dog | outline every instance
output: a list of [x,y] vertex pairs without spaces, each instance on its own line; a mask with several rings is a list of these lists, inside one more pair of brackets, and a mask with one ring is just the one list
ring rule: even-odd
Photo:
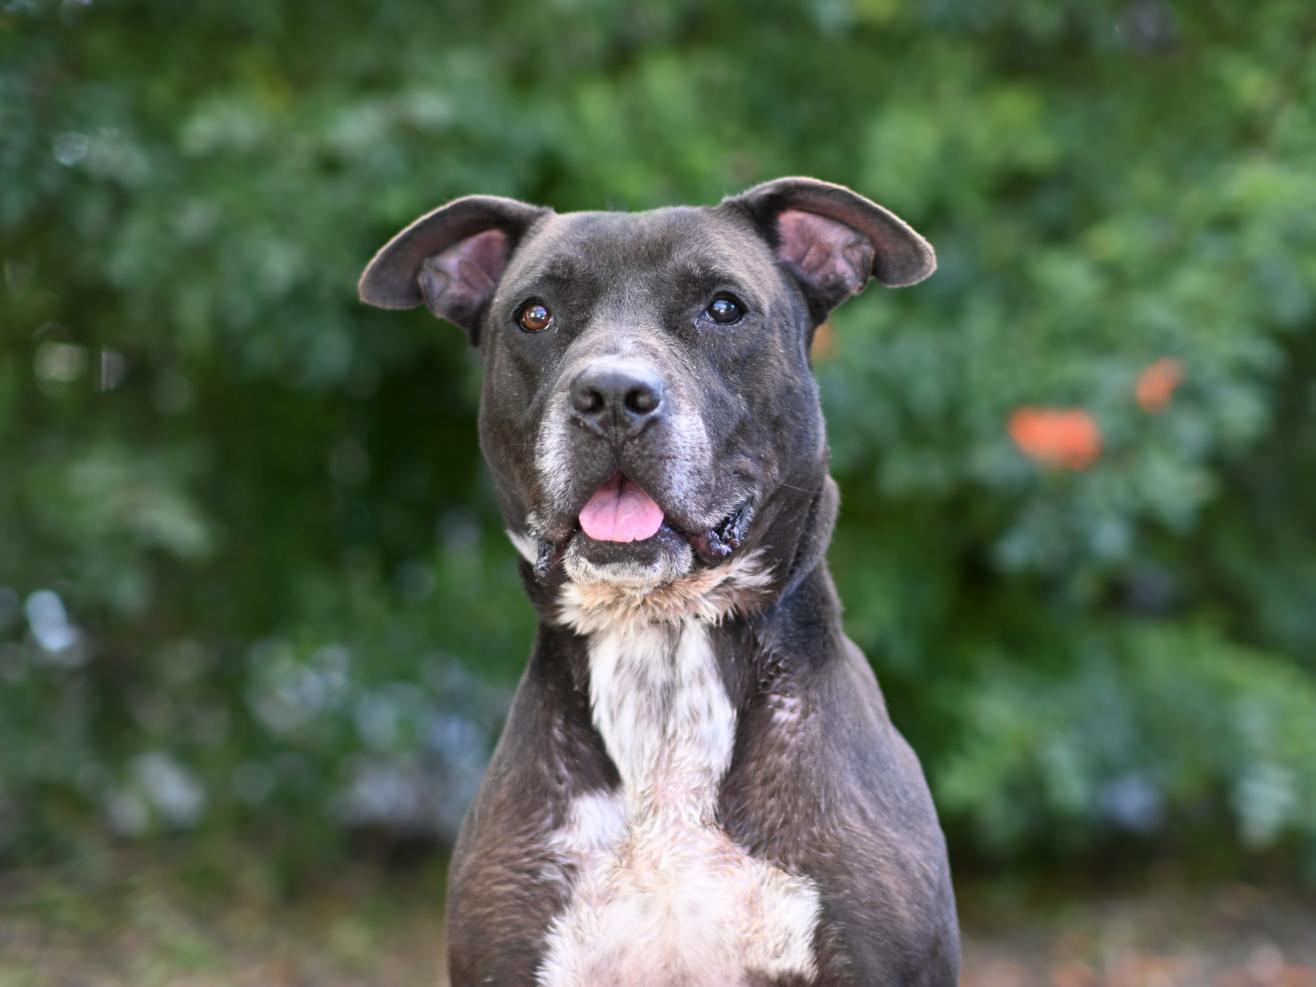
[[870,664],[842,631],[839,601],[824,558],[839,505],[809,353],[814,333],[830,311],[874,279],[890,287],[917,284],[936,269],[932,246],[893,213],[844,187],[806,178],[782,178],[707,207],[565,213],[501,197],[461,197],[414,221],[382,247],[361,275],[360,299],[391,310],[425,306],[465,331],[484,368],[478,435],[538,623],[534,647],[477,798],[460,829],[450,869],[446,919],[451,983],[549,987],[798,987],[808,985],[951,985],[958,980],[959,934],[945,842],[918,759],[891,723]]

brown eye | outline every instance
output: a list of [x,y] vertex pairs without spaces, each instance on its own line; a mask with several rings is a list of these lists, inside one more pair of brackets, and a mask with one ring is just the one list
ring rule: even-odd
[[549,309],[541,303],[532,301],[522,307],[517,318],[518,323],[525,331],[535,333],[542,331],[552,323],[553,317]]
[[717,297],[707,306],[706,313],[714,322],[723,325],[735,323],[743,317],[744,312],[743,305],[733,296],[723,294]]

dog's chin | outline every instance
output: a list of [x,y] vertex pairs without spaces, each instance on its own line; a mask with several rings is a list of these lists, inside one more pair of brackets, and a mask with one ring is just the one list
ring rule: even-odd
[[666,585],[690,573],[695,566],[696,555],[687,539],[664,523],[655,535],[641,541],[610,542],[593,539],[580,530],[575,533],[566,548],[562,561],[565,574],[570,581],[583,584],[602,583],[639,588]]

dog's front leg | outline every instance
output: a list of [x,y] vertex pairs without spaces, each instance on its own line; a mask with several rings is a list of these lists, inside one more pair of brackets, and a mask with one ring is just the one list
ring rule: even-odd
[[550,924],[568,900],[575,862],[561,844],[560,833],[572,823],[571,807],[583,793],[604,790],[616,784],[616,774],[589,725],[587,699],[574,687],[570,636],[542,631],[535,653],[519,686],[502,735],[475,802],[463,824],[449,871],[446,924],[451,987],[498,985],[533,986],[543,960]]

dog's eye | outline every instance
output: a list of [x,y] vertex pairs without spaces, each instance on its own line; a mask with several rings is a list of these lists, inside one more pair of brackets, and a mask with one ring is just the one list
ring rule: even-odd
[[517,321],[521,328],[527,332],[536,333],[546,329],[554,320],[551,312],[542,302],[532,301],[524,304],[518,313]]
[[741,302],[732,295],[723,294],[717,296],[710,302],[705,311],[706,315],[713,321],[722,325],[732,324],[740,320],[744,314],[744,308]]

